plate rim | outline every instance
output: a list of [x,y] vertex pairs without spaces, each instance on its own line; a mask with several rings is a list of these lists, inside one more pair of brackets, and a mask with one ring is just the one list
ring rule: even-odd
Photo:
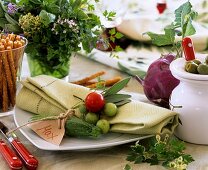
[[[129,143],[136,141],[137,141],[154,136],[155,135],[150,134],[150,135],[139,136],[138,134],[138,137],[127,139],[122,140],[124,141],[115,141],[112,143],[111,144],[107,143],[101,143],[97,145],[93,145],[87,146],[88,145],[82,146],[78,147],[80,148],[76,148],[68,147],[70,148],[62,147],[60,146],[62,145],[53,145],[58,147],[57,148],[53,147],[54,148],[47,147],[43,147],[43,145],[38,145],[36,141],[35,143],[36,140],[32,140],[31,137],[29,137],[27,133],[24,129],[28,127],[24,127],[19,129],[20,131],[26,139],[30,141],[33,145],[42,150],[53,151],[85,151],[100,150],[111,147]],[[20,108],[16,106],[15,105],[14,112],[13,116],[15,124],[18,128],[20,126],[16,117],[16,109],[18,109],[21,111],[26,112],[28,111],[23,110]],[[134,135],[132,134],[117,133],[117,134],[121,134],[121,136],[126,135]],[[38,142],[39,140],[42,141],[47,142],[39,137]],[[34,133],[36,132],[31,132]],[[51,144],[50,142],[49,144]]]

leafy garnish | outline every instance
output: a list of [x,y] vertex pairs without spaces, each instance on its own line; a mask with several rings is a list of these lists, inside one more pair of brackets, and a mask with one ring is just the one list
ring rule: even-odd
[[102,93],[104,97],[106,102],[111,103],[117,104],[115,105],[117,106],[121,106],[125,104],[130,102],[132,100],[128,99],[131,98],[131,95],[125,94],[116,94],[121,90],[127,85],[131,78],[132,77],[128,77],[116,83],[111,87],[103,91],[103,93]]
[[128,77],[116,83],[111,87],[108,89],[104,91],[103,96],[106,97],[110,95],[114,95],[115,94],[125,87],[128,83],[130,81],[131,77]]
[[152,32],[148,32],[144,33],[147,34],[151,39],[153,44],[159,46],[161,46],[172,45],[177,52],[178,57],[181,57],[181,41],[177,42],[175,42],[175,35],[180,36],[183,38],[187,36],[190,36],[196,33],[196,31],[192,23],[192,21],[196,18],[197,14],[198,13],[194,11],[193,12],[191,3],[188,1],[175,10],[175,18],[173,22],[169,25],[164,28],[164,30],[165,34],[157,34]]
[[[155,136],[157,137],[150,138],[147,145],[147,143],[146,143],[142,145],[137,143],[135,145],[131,146],[131,149],[127,157],[127,160],[136,164],[138,164],[144,162],[148,163],[151,165],[161,165],[167,168],[171,168],[179,170],[183,170],[187,168],[187,165],[193,161],[195,160],[189,155],[184,153],[185,145],[183,141],[177,140],[179,139],[172,137],[171,139],[167,134],[163,140],[162,141],[161,136],[157,135]],[[126,165],[125,170],[131,170],[130,165]]]

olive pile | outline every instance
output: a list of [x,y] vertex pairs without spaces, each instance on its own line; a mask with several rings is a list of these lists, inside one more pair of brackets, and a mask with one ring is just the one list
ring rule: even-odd
[[196,59],[188,61],[185,63],[185,70],[190,73],[205,75],[208,75],[208,56],[204,59],[206,60],[202,63],[200,60]]

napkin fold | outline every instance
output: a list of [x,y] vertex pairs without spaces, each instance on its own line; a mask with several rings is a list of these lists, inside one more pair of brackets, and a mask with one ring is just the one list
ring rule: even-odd
[[[22,83],[23,86],[19,92],[16,99],[16,106],[24,110],[37,114],[50,114],[56,115],[64,112],[77,104],[81,101],[77,97],[84,99],[90,91],[88,88],[66,82],[62,80],[51,77],[44,75],[33,77],[34,78],[29,77],[24,81]],[[117,132],[135,134],[159,134],[172,133],[178,124],[178,115],[170,110],[153,105],[142,102],[137,101],[133,101],[118,108],[118,114],[112,118],[108,118],[111,125],[111,132]]]

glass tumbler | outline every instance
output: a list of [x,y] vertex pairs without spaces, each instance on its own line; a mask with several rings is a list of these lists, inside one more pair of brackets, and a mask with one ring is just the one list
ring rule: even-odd
[[13,109],[15,105],[16,92],[17,86],[17,81],[20,81],[22,62],[23,57],[25,48],[26,47],[28,42],[27,39],[18,35],[12,34],[0,34],[0,117],[3,116],[10,114]]

